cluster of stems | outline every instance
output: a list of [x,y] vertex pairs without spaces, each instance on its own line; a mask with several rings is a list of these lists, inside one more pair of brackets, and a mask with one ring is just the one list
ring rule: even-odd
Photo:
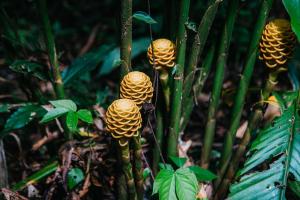
[[[250,46],[249,46],[245,64],[245,68],[242,75],[235,99],[232,113],[231,124],[228,132],[225,139],[224,150],[222,151],[222,155],[219,167],[218,178],[216,182],[216,187],[219,190],[216,192],[215,199],[218,199],[223,197],[227,191],[231,182],[234,177],[239,165],[239,163],[245,152],[248,144],[251,138],[251,134],[257,127],[263,116],[263,105],[259,104],[251,115],[249,121],[247,128],[239,145],[233,156],[232,155],[232,151],[235,135],[239,126],[243,108],[250,81],[253,73],[253,70],[257,56],[258,46],[263,29],[268,15],[272,5],[273,0],[265,0],[261,2],[261,6],[257,21],[250,42]],[[266,84],[265,89],[262,91],[261,102],[267,99],[273,89],[279,71],[270,74]]]
[[209,161],[215,132],[216,122],[216,114],[219,103],[223,82],[226,62],[229,48],[232,34],[237,13],[238,4],[239,0],[232,0],[229,2],[227,16],[220,41],[217,62],[216,71],[214,79],[214,83],[211,96],[209,105],[207,122],[205,131],[204,140],[204,144],[201,155],[201,166],[205,168],[209,168]]

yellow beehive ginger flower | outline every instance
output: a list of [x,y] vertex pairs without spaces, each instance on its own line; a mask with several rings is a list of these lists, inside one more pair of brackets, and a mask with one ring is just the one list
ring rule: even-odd
[[138,131],[141,127],[142,120],[139,108],[133,100],[127,99],[118,99],[113,102],[108,108],[108,109],[106,113],[106,121],[107,129],[111,134],[113,138],[118,139],[120,146],[124,146],[128,144],[128,140],[129,138],[138,136]]
[[175,46],[173,42],[167,39],[158,39],[154,41],[153,42],[153,47],[151,44],[149,45],[147,54],[149,59],[150,64],[154,65],[154,66],[157,70],[170,68],[175,66],[175,57],[176,51]]
[[291,28],[290,22],[285,19],[274,19],[267,24],[263,32],[260,44],[260,54],[259,59],[263,60],[267,66],[270,68],[287,67],[283,65],[285,65],[287,61],[291,56],[293,52],[296,41],[296,37]]
[[145,103],[150,103],[153,95],[153,90],[152,83],[150,79],[145,73],[137,71],[134,71],[129,73],[125,76],[121,82],[120,89],[120,96],[121,98],[130,99],[134,101],[139,108],[141,108],[142,104]]

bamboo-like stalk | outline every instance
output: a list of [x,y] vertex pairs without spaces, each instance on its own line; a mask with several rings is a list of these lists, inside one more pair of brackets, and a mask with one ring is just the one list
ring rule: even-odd
[[[123,171],[118,170],[117,183],[117,192],[118,190],[117,199],[120,200],[128,200],[128,196],[126,179],[124,174]],[[117,156],[117,161],[118,169],[122,167],[122,155],[121,148],[119,148],[119,146],[118,142],[113,140],[112,142],[113,148],[117,149],[116,150]]]
[[142,154],[141,137],[140,132],[137,137],[133,137],[132,140],[134,155],[134,173],[135,183],[137,194],[137,198],[138,200],[142,200],[143,198],[143,190],[144,192],[143,185],[143,169]]
[[131,71],[131,58],[132,38],[132,0],[121,0],[121,38],[120,57],[122,62],[121,67],[121,78],[129,72]]
[[204,14],[198,27],[196,35],[195,35],[191,50],[191,52],[189,58],[188,63],[185,68],[185,75],[183,97],[184,98],[183,102],[187,101],[185,98],[190,96],[193,82],[194,81],[194,77],[199,59],[202,54],[204,46],[205,46],[208,35],[216,14],[219,4],[222,1],[218,0],[210,0],[213,2],[209,2],[209,6]]
[[262,2],[260,11],[254,30],[246,58],[247,58],[245,64],[245,68],[242,75],[235,99],[234,106],[232,110],[231,124],[228,132],[226,135],[225,142],[220,162],[220,167],[226,168],[226,163],[230,158],[232,152],[232,148],[236,132],[239,126],[241,115],[242,115],[243,107],[251,78],[253,73],[253,70],[256,59],[257,54],[257,50],[261,35],[270,9],[272,4],[273,0],[264,0]]
[[208,116],[207,121],[204,138],[204,144],[201,155],[201,165],[204,169],[209,167],[209,162],[212,145],[215,133],[216,119],[216,114],[219,103],[222,87],[224,77],[224,73],[228,52],[235,21],[237,13],[238,4],[239,0],[231,0],[228,6],[228,9],[226,21],[224,27],[221,38],[220,43],[218,54],[216,73],[214,79],[214,83],[211,96],[208,112]]
[[[200,94],[206,81],[210,71],[215,51],[215,44],[213,44],[209,50],[201,66],[199,75],[196,77],[196,81],[193,87],[193,94],[187,95],[184,96],[183,101],[183,105],[185,105],[184,110],[184,112],[182,112],[181,121],[180,128],[181,133],[185,128],[187,124],[191,114],[194,106],[193,97],[197,98]],[[194,100],[197,101],[196,99]]]
[[125,176],[127,184],[129,196],[129,200],[137,200],[136,188],[135,185],[134,178],[132,170],[132,166],[130,162],[130,157],[129,144],[127,144],[123,146],[119,146],[121,147],[122,168],[122,170]]
[[220,188],[217,191],[215,196],[215,200],[222,199],[224,198],[232,180],[234,177],[238,169],[241,158],[242,159],[245,152],[250,141],[253,131],[257,128],[259,124],[263,119],[263,113],[264,103],[268,98],[272,92],[276,85],[277,81],[277,76],[279,72],[280,71],[276,71],[278,72],[270,73],[265,86],[262,92],[262,94],[260,100],[263,103],[258,104],[255,110],[251,116],[250,117],[248,125],[246,130],[241,141],[230,162],[228,162],[227,166],[229,167],[226,169],[222,169],[223,174],[221,174],[222,176],[226,172],[225,176],[220,185],[219,184]]
[[168,149],[168,156],[177,156],[177,146],[179,134],[179,128],[181,112],[182,96],[183,76],[185,62],[186,42],[187,36],[185,27],[185,23],[188,21],[188,17],[190,2],[190,0],[180,0],[180,8],[179,24],[177,32],[177,40],[176,44],[177,50],[177,60],[176,58],[177,68],[175,74],[173,78],[172,98],[171,109],[171,115],[169,132]]
[[59,64],[57,56],[54,38],[48,14],[47,5],[47,4],[46,0],[38,0],[38,4],[40,15],[42,19],[47,48],[49,58],[52,69],[54,81],[54,85],[55,91],[57,98],[61,99],[65,98],[65,94],[64,87],[61,75],[59,68]]
[[164,133],[164,129],[163,124],[164,124],[163,117],[162,102],[158,102],[158,107],[156,110],[156,128],[155,135],[157,142],[156,140],[156,145],[158,145],[158,147],[155,147],[153,150],[153,164],[152,166],[154,175],[155,174],[157,174],[158,170],[158,163],[160,162],[160,158],[161,154],[160,149],[162,149],[163,137]]

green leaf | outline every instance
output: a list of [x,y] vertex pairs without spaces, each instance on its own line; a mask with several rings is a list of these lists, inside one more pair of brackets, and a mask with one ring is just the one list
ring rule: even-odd
[[[104,58],[104,61],[100,68],[99,75],[101,76],[109,74],[113,70],[118,67],[121,61],[120,58],[120,48],[118,47],[116,47],[108,53],[107,54]],[[142,53],[147,51],[148,46],[150,43],[150,42],[149,38],[138,38],[140,39],[133,40],[132,45],[132,56],[131,54],[132,59],[133,59]]]
[[85,109],[81,109],[76,113],[78,114],[78,118],[83,121],[87,123],[91,123],[89,124],[93,123],[93,119],[92,114],[89,110]]
[[165,163],[167,164],[161,163],[158,164],[158,165],[160,169],[164,169],[173,170],[173,169],[172,165]]
[[159,193],[159,199],[168,200],[177,200],[175,189],[175,175],[173,170],[168,170],[164,169],[160,171],[155,180],[153,188],[153,193],[151,194]]
[[71,64],[71,65],[67,67],[65,71],[63,71],[62,76],[64,84],[64,85],[68,85],[74,80],[83,74],[95,69],[98,64],[103,61],[104,57],[106,56],[106,52],[112,48],[112,46],[110,45],[104,45],[94,50],[87,53],[80,57],[75,59]]
[[84,175],[83,171],[79,168],[73,168],[68,172],[67,179],[67,185],[69,190],[71,190],[84,180]]
[[9,68],[16,72],[23,73],[21,74],[31,75],[36,77],[42,80],[49,80],[48,74],[45,72],[47,71],[43,65],[31,61],[23,60],[15,60],[9,67]]
[[21,107],[17,110],[7,119],[3,132],[0,133],[0,138],[4,136],[9,131],[22,128],[35,118],[36,118],[40,117],[44,115],[46,111],[40,106],[36,105],[27,105],[23,107]]
[[176,177],[175,181],[176,185],[176,193],[179,200],[194,200],[196,199],[196,195],[198,192],[198,184],[197,179],[194,173],[189,170],[189,168],[179,168],[175,173],[175,177]]
[[31,184],[34,184],[38,182],[42,179],[46,177],[56,171],[58,167],[58,163],[59,162],[55,161],[51,163],[38,171],[25,179],[17,183],[13,186],[13,190],[16,191],[24,189],[27,186]]
[[178,167],[181,167],[186,163],[187,159],[188,158],[183,157],[169,156],[170,160]]
[[300,198],[300,182],[296,181],[289,181],[288,184],[289,187],[298,198]]
[[143,178],[144,180],[148,178],[150,176],[151,172],[151,171],[148,167],[144,169],[143,172]]
[[[238,175],[242,177],[238,182],[231,186],[229,199],[234,200],[247,199],[251,200],[260,199],[285,199],[286,186],[289,174],[294,176],[295,180],[300,181],[300,170],[299,172],[300,164],[299,160],[300,154],[300,111],[298,103],[299,101],[299,94],[297,99],[285,110],[281,116],[277,118],[267,127],[259,132],[257,137],[252,144],[248,154],[249,156],[245,163],[243,168],[239,171]],[[255,171],[263,164],[269,164],[268,168],[264,167],[262,171]]]
[[153,24],[157,23],[150,15],[142,11],[137,11],[137,12],[133,14],[133,18],[134,18],[141,21],[146,23],[149,24]]
[[205,181],[211,181],[218,177],[213,173],[210,171],[206,169],[204,169],[198,166],[189,166],[191,167],[187,167],[196,175],[198,181],[200,182]]
[[293,30],[297,36],[299,41],[300,41],[300,7],[300,0],[282,0],[283,3],[287,11],[288,12],[291,19],[291,25]]
[[77,130],[78,120],[78,116],[76,112],[73,112],[71,111],[67,113],[66,122],[68,129],[73,132]]
[[45,123],[57,118],[63,115],[68,112],[70,111],[65,108],[55,108],[51,110],[46,113],[40,122],[41,123]]
[[61,100],[49,101],[54,107],[59,108],[64,108],[68,110],[69,111],[71,111],[76,112],[77,108],[76,104],[71,100],[65,99]]
[[9,112],[9,108],[7,104],[0,104],[0,113],[4,113]]

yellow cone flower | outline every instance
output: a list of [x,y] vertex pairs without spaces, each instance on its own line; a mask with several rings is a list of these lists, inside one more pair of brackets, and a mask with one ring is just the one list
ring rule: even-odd
[[108,108],[107,112],[106,113],[106,118],[107,130],[111,133],[112,137],[119,140],[119,145],[123,146],[128,144],[128,139],[132,137],[134,137],[138,135],[138,131],[141,127],[142,118],[138,107],[135,102],[129,99],[118,99],[113,102]]
[[260,44],[260,54],[259,59],[263,60],[267,66],[267,67],[272,68],[283,67],[287,61],[289,57],[290,58],[294,48],[296,41],[295,35],[291,29],[290,22],[284,19],[274,19],[267,24],[263,32]]
[[128,73],[126,76],[125,75],[121,83],[120,90],[120,96],[121,98],[130,99],[134,101],[137,105],[139,107],[141,107],[143,103],[147,102],[149,103],[150,102],[153,95],[153,89],[152,84],[149,77],[145,74],[142,72],[136,71]]
[[149,61],[157,70],[165,68],[169,68],[174,66],[175,64],[175,46],[173,42],[167,39],[158,39],[154,41],[153,42],[153,52],[152,49],[152,45],[150,45],[148,48],[147,56],[148,54]]

